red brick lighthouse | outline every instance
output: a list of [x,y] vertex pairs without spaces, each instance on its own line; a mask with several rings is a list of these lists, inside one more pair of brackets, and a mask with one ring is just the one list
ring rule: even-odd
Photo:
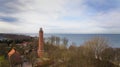
[[43,28],[40,28],[39,33],[39,39],[38,43],[39,41],[38,46],[38,57],[42,57],[44,53],[44,42],[43,33],[44,33],[42,29]]

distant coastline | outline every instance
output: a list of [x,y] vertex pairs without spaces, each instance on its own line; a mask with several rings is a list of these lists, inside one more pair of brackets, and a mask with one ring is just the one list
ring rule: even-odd
[[[64,37],[68,39],[68,45],[71,45],[73,43],[77,45],[78,46],[84,44],[84,42],[89,40],[94,37],[101,37],[105,38],[108,42],[110,46],[115,47],[120,47],[119,43],[120,45],[120,34],[71,34],[65,33],[67,34],[59,33],[45,33],[44,35],[45,39],[46,37],[57,36],[61,38],[65,38]],[[38,33],[0,33],[1,34],[12,34],[23,35],[33,37],[38,37]],[[0,37],[1,37],[1,36],[0,35]]]

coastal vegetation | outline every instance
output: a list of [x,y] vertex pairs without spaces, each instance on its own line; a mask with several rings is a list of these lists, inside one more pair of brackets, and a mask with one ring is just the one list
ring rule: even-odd
[[[68,41],[70,41],[66,38],[62,38],[55,36],[50,36],[52,37],[45,38],[44,47],[44,57],[41,59],[49,59],[49,61],[41,63],[41,66],[39,67],[119,67],[120,61],[120,48],[114,48],[110,47],[106,39],[105,39],[101,37],[95,37],[87,41],[83,44],[79,46],[72,44],[69,47],[68,45]],[[27,38],[23,36],[23,38],[19,39],[19,37],[14,37],[18,39],[10,39],[10,38],[5,40],[1,40],[0,43],[0,67],[9,67],[10,65],[9,59],[8,57],[8,53],[14,46],[14,48],[21,56],[22,61],[19,62],[27,62],[31,63],[33,67],[35,67],[36,63],[38,57],[37,57],[38,39],[37,37],[32,37]],[[19,60],[16,60],[14,58],[14,62],[12,63],[14,63]],[[19,55],[18,54],[16,55],[12,56],[14,57]],[[18,58],[20,57],[16,57]],[[11,60],[13,60],[12,58]],[[25,44],[27,45],[24,45]]]

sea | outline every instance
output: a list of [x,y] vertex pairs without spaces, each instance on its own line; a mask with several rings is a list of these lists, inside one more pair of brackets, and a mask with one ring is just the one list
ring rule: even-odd
[[[87,41],[88,41],[93,38],[98,37],[104,38],[108,43],[109,46],[116,48],[120,48],[120,34],[44,34],[44,36],[45,38],[53,36],[58,36],[56,37],[64,38],[68,39],[68,45],[76,44],[74,45],[78,46],[82,45]],[[35,34],[26,34],[32,36],[34,36],[32,37],[37,36],[38,38],[38,34],[34,33]]]

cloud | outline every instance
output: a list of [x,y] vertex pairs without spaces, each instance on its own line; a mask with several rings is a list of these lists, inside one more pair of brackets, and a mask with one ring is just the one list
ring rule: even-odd
[[16,22],[18,20],[16,18],[10,17],[0,17],[1,22],[2,21],[11,22]]
[[46,33],[120,33],[119,30],[118,32],[120,26],[119,20],[120,22],[120,15],[119,13],[120,9],[120,5],[117,4],[120,3],[120,1],[116,0],[108,2],[108,0],[100,0],[102,1],[94,0],[89,1],[87,0],[11,0],[13,1],[5,0],[1,0],[0,5],[0,32],[11,32],[12,29],[12,32],[21,33],[37,33],[37,32],[41,26],[42,27],[44,28]]
[[120,8],[120,0],[86,0],[85,2],[87,6],[91,9],[93,9],[93,11],[107,12],[111,10],[113,10],[117,8]]
[[2,21],[0,21],[0,32],[3,33],[13,33],[17,32],[16,27],[17,29],[17,26],[13,24],[4,22]]

